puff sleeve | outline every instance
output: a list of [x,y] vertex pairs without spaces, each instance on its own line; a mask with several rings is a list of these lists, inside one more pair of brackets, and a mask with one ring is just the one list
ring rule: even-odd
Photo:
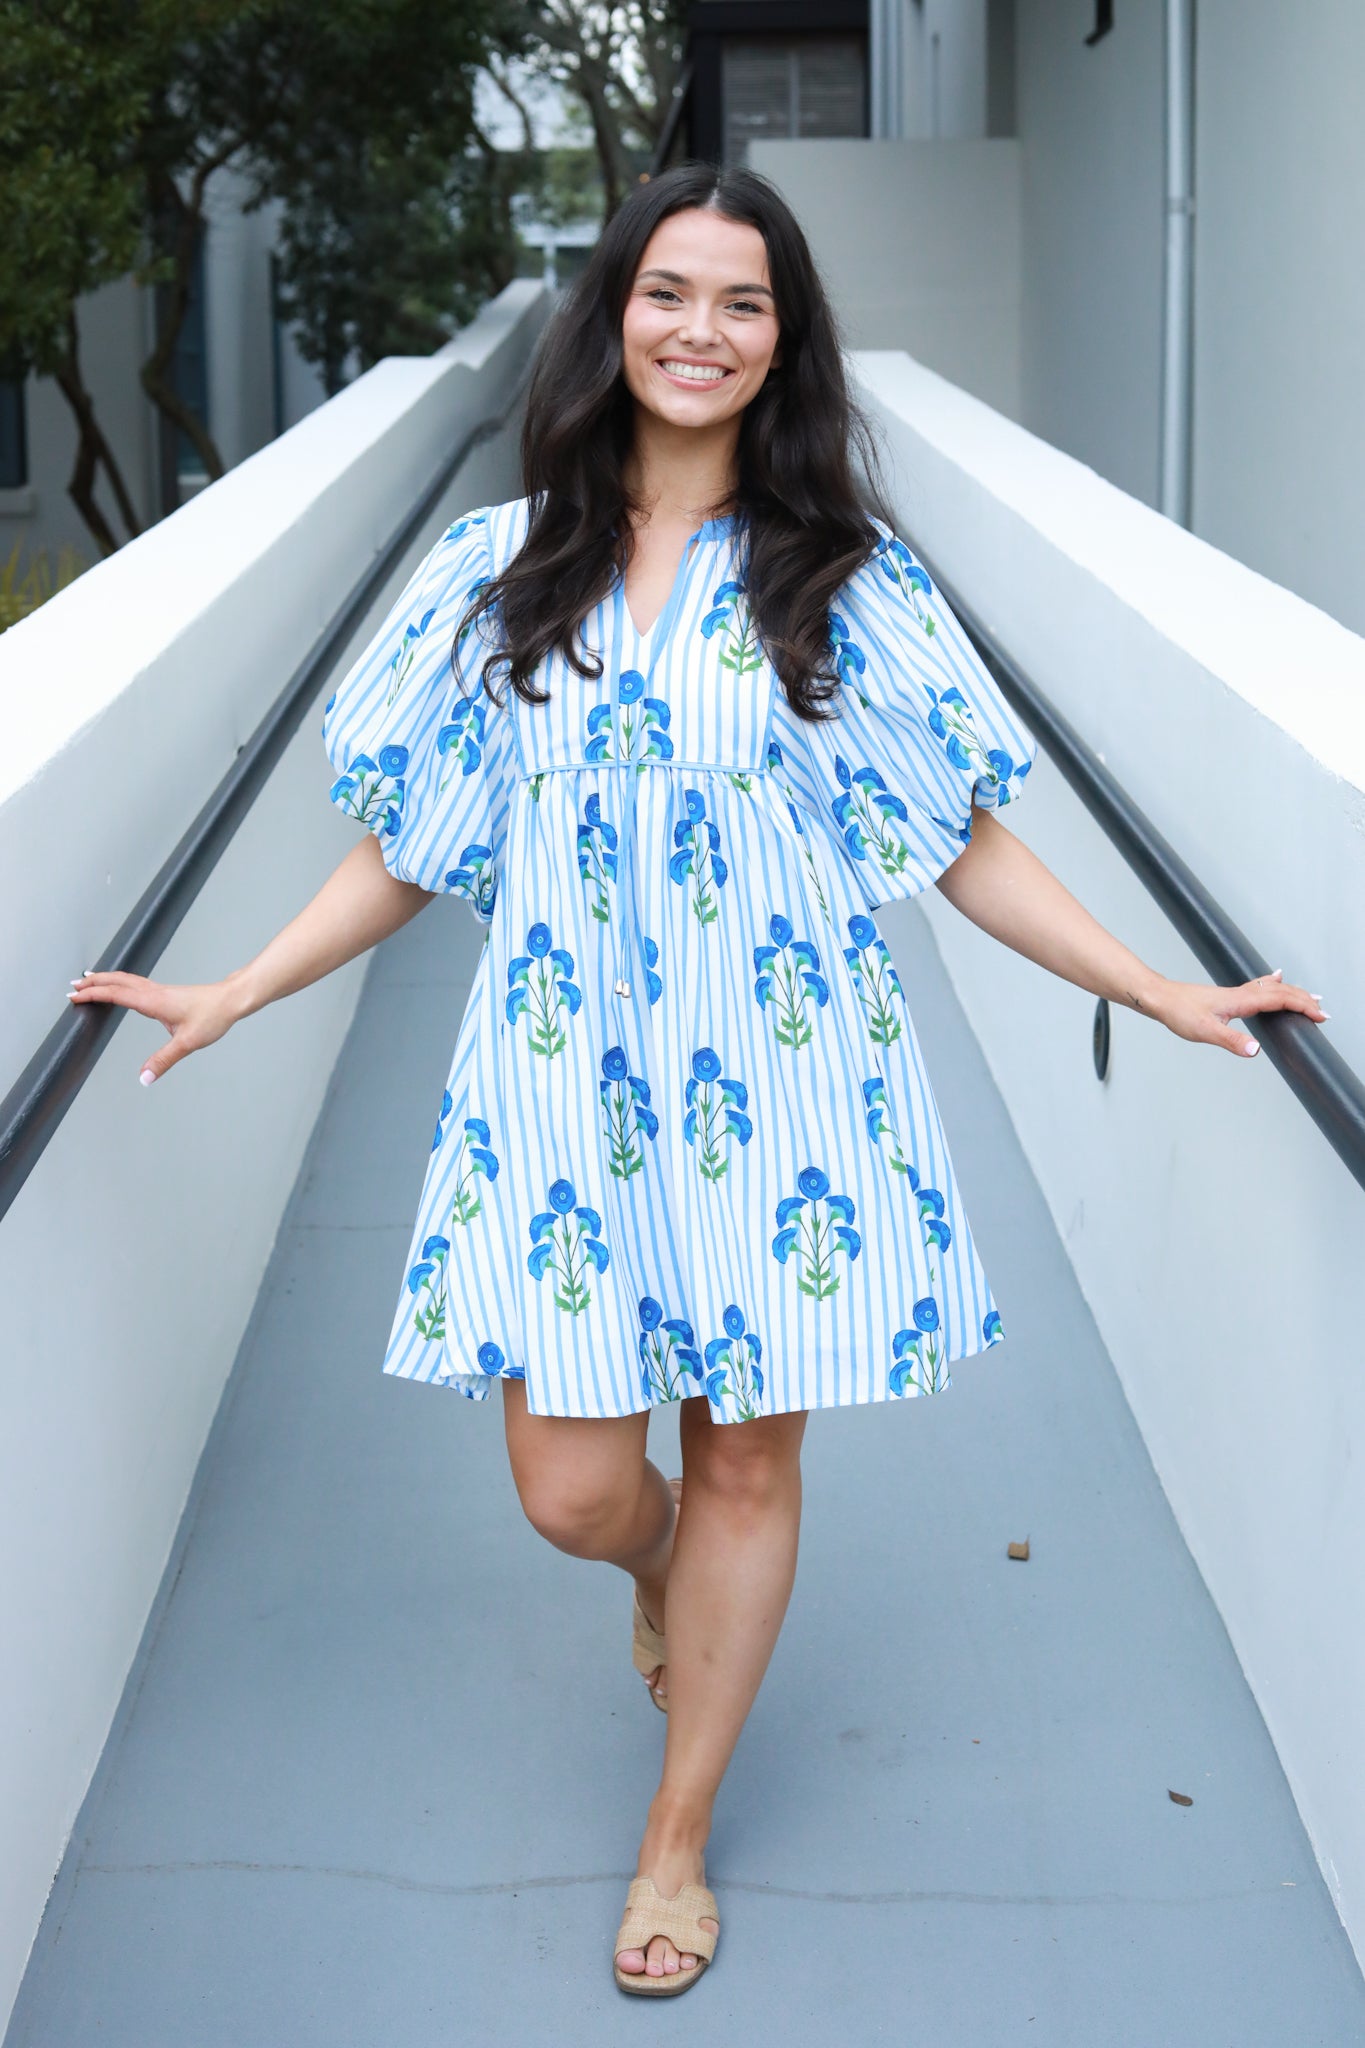
[[1000,811],[1018,798],[1036,753],[1036,742],[1008,705],[953,614],[909,549],[881,520],[872,520],[880,539],[874,555],[842,586],[830,608],[832,654],[842,682],[837,718],[819,724],[797,718],[778,686],[768,765],[848,861],[870,909],[920,892],[936,880],[970,841],[972,806]]
[[329,789],[332,803],[376,834],[389,872],[431,891],[464,895],[482,922],[491,922],[515,773],[510,711],[493,704],[479,677],[490,644],[486,620],[463,640],[453,663],[456,626],[470,598],[492,574],[486,510],[467,514],[446,531],[418,566],[370,642],[346,672],[323,710],[323,743],[337,778]]

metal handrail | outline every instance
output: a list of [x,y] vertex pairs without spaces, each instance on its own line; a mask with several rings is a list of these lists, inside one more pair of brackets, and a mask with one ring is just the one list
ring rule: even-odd
[[[1211,896],[1178,853],[1126,793],[1105,764],[999,644],[970,607],[911,540],[911,546],[1008,701],[1022,715],[1068,783],[1218,985],[1236,985],[1268,974],[1269,964]],[[1365,1188],[1365,1084],[1329,1043],[1315,1023],[1296,1011],[1273,1011],[1242,1020],[1260,1041],[1273,1063],[1358,1182]]]
[[[506,405],[467,433],[323,632],[256,728],[134,908],[96,961],[96,972],[114,969],[148,975],[192,906],[349,641],[402,556],[421,533],[459,469],[476,447],[500,432],[522,401],[530,370],[522,373]],[[0,1105],[0,1218],[8,1211],[127,1012],[120,1005],[68,1005]]]

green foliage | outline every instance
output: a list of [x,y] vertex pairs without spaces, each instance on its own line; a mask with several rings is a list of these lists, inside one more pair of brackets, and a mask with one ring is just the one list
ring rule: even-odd
[[33,556],[26,571],[20,571],[20,543],[16,542],[8,558],[0,567],[0,632],[26,617],[57,592],[65,588],[89,566],[84,558],[68,546],[60,551],[55,573],[44,550]]

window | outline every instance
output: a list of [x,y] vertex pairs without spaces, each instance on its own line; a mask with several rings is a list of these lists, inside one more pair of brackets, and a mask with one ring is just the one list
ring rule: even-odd
[[[206,349],[204,233],[201,227],[196,239],[190,282],[188,307],[176,344],[171,366],[171,382],[177,394],[204,424],[208,425],[208,387]],[[184,431],[176,429],[176,473],[178,478],[202,478],[204,473],[200,455]]]
[[23,373],[0,362],[0,489],[19,489],[28,483],[25,383]]
[[723,148],[726,164],[744,164],[750,140],[780,137],[866,136],[866,61],[863,37],[827,34],[790,39],[773,36],[749,40],[725,40],[722,58]]

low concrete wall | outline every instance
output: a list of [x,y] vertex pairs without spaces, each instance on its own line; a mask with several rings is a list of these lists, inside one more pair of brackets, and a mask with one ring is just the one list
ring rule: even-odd
[[[993,942],[931,889],[921,901],[1064,1239],[1179,1523],[1224,1618],[1356,1952],[1365,1955],[1365,1642],[1359,1625],[1365,1494],[1353,1469],[1365,1431],[1358,1292],[1365,1196],[1270,1064],[1187,1043],[1124,1008],[1114,1009],[1112,1071],[1100,1084],[1089,1051],[1094,998]],[[1085,737],[1239,925],[1289,979],[1323,993],[1332,1041],[1357,1072],[1365,1071],[1365,642],[1307,603],[1219,553],[903,355],[866,353],[857,367],[895,456],[898,520]],[[1022,804],[1005,819],[1104,925],[1168,977],[1209,979],[1043,754]]]
[[[7,2014],[55,1871],[121,1694],[196,1468],[361,982],[357,961],[143,1090],[136,1074],[162,1027],[133,1016],[125,1021],[0,1229],[0,1288],[7,1336],[0,1378],[0,1632],[7,1675],[0,1711],[0,2015]],[[549,306],[539,284],[517,283],[437,357],[387,361],[0,640],[0,873],[4,878],[0,1071],[8,1087],[60,1011],[68,981],[96,958],[294,669],[458,440],[509,396]],[[165,981],[211,980],[253,955],[311,896],[356,838],[326,798],[332,777],[318,733],[326,686],[155,972]],[[357,648],[448,517],[517,494],[513,429],[476,451],[354,640]]]
[[807,234],[851,348],[902,348],[1013,419],[1021,415],[1020,157],[1016,141],[1003,139],[882,141],[830,139],[754,142],[749,148],[749,164],[780,187]]

